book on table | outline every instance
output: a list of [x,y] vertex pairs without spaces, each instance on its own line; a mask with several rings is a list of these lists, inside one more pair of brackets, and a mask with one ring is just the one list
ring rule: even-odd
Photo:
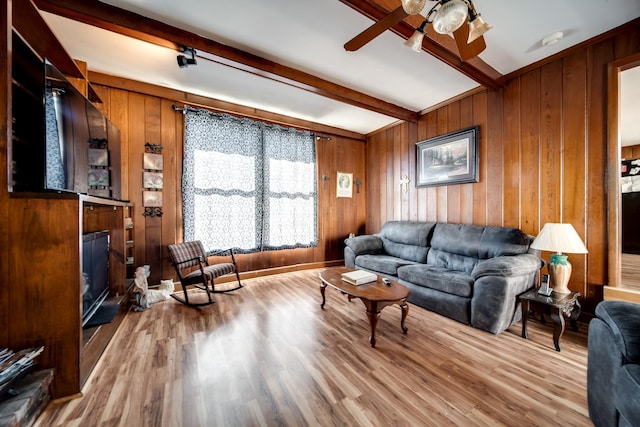
[[354,285],[359,285],[376,281],[377,279],[377,275],[366,271],[360,270],[356,270],[351,272],[345,273],[342,274],[342,280]]

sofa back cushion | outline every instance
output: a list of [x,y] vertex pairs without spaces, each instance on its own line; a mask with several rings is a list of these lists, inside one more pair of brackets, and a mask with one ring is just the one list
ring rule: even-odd
[[389,221],[384,224],[379,234],[382,241],[384,252],[389,255],[408,260],[422,263],[426,262],[429,249],[429,243],[436,223],[405,221]]
[[479,261],[505,255],[514,255],[527,253],[530,241],[528,236],[519,229],[502,227],[439,223],[435,227],[430,244],[431,248],[428,257],[428,264],[459,271],[470,273]]

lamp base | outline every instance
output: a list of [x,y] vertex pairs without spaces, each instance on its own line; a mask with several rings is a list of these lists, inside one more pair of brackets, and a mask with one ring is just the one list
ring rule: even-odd
[[550,281],[554,292],[560,294],[569,294],[571,291],[568,287],[569,280],[572,272],[572,267],[568,260],[567,255],[559,254],[552,254],[548,265],[548,269],[550,277]]

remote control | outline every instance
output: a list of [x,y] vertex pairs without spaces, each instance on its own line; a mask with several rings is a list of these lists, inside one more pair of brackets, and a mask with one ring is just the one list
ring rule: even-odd
[[391,281],[389,279],[385,278],[382,279],[382,280],[384,284],[388,285],[386,286],[391,286]]

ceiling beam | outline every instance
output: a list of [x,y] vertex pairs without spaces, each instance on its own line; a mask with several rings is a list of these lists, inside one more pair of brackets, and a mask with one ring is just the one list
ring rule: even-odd
[[[423,44],[423,50],[470,78],[487,88],[498,89],[504,87],[504,79],[501,74],[479,58],[475,57],[463,62],[458,55],[454,42],[448,36],[438,37],[429,26]],[[393,7],[387,7],[389,0],[374,0],[381,5],[367,0],[340,0],[341,2],[366,16],[374,21],[378,21],[382,19],[394,10],[399,2],[396,0]],[[405,39],[410,38],[416,28],[403,20],[389,29]],[[421,22],[424,17],[418,16]],[[408,19],[418,19],[414,16]]]
[[417,121],[418,113],[410,110],[309,74],[224,44],[134,13],[94,0],[34,0],[39,9],[61,16],[147,42],[177,50],[181,46],[187,46],[209,54],[215,62],[301,89],[334,100],[392,117],[407,121]]

